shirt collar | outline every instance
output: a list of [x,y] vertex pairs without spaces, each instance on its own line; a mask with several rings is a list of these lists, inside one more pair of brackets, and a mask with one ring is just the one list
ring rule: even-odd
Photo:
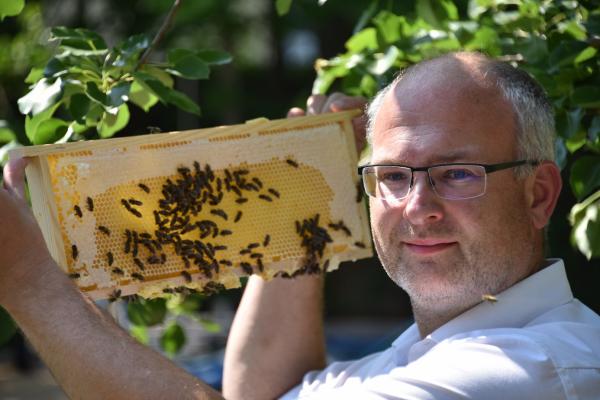
[[484,301],[448,322],[433,332],[427,337],[437,342],[441,341],[456,334],[474,330],[500,328],[517,328],[522,327],[540,315],[549,310],[573,300],[573,296],[567,278],[563,261],[559,259],[550,259],[551,264],[495,296],[497,300],[496,302]]

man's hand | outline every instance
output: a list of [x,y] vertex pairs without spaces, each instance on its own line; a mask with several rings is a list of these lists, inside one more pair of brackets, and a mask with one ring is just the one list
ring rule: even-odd
[[24,171],[28,161],[22,158],[9,160],[3,171],[4,181],[0,193],[0,304],[3,304],[17,293],[20,287],[26,284],[31,274],[44,272],[38,269],[50,265],[51,257],[46,246],[40,229],[25,199]]
[[[325,113],[337,112],[355,109],[364,109],[368,101],[364,97],[354,96],[348,96],[337,91],[329,96],[321,95],[313,95],[308,98],[306,111],[297,107],[290,109],[287,116],[294,117],[308,115],[315,115]],[[353,123],[356,147],[359,154],[364,149],[366,142],[366,114],[353,118]]]

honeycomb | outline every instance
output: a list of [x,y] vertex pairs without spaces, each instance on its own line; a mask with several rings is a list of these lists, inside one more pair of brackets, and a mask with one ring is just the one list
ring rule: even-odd
[[[258,274],[267,279],[277,275],[289,276],[335,269],[341,261],[371,256],[372,252],[364,205],[357,198],[356,154],[352,152],[352,133],[347,130],[349,114],[340,113],[341,121],[321,121],[313,116],[295,120],[293,126],[287,126],[285,121],[262,123],[260,129],[250,129],[242,125],[232,130],[203,130],[120,139],[103,140],[101,147],[92,142],[62,145],[58,149],[48,145],[35,154],[46,163],[40,174],[47,174],[49,211],[35,216],[46,220],[41,226],[53,225],[54,230],[44,232],[46,240],[53,235],[57,246],[49,246],[57,262],[91,298],[106,298],[118,289],[122,295],[135,293],[147,297],[159,296],[185,287],[199,291],[216,284],[235,288],[243,276]],[[33,197],[34,210],[42,208],[44,200]]]

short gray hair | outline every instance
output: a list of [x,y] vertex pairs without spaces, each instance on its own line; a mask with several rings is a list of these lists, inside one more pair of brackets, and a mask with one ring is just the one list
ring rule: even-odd
[[[528,74],[524,71],[514,67],[507,63],[490,59],[480,54],[485,60],[484,67],[495,80],[496,85],[504,97],[511,105],[517,121],[517,155],[518,159],[541,161],[545,160],[554,161],[555,157],[554,145],[556,136],[553,110],[541,86]],[[367,141],[372,144],[373,127],[375,119],[385,97],[393,87],[422,64],[416,64],[401,73],[388,85],[378,92],[367,107]],[[516,170],[518,176],[526,175],[527,168],[520,168]],[[450,53],[437,58],[452,57],[454,53]]]

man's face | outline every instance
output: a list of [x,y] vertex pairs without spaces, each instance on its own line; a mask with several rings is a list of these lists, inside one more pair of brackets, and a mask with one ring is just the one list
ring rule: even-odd
[[[498,293],[531,273],[537,255],[533,228],[527,211],[526,182],[515,178],[513,169],[488,174],[486,195],[468,200],[446,200],[435,195],[424,172],[415,172],[414,185],[408,197],[392,202],[371,198],[370,203],[373,234],[376,248],[388,275],[410,295],[413,306],[423,309],[449,310],[464,309],[481,301],[481,295]],[[419,81],[420,88],[408,82],[389,92],[374,122],[372,163],[394,163],[417,167],[448,162],[492,164],[516,160],[516,144],[514,115],[508,103],[492,88],[487,88],[447,77],[429,84]]]

